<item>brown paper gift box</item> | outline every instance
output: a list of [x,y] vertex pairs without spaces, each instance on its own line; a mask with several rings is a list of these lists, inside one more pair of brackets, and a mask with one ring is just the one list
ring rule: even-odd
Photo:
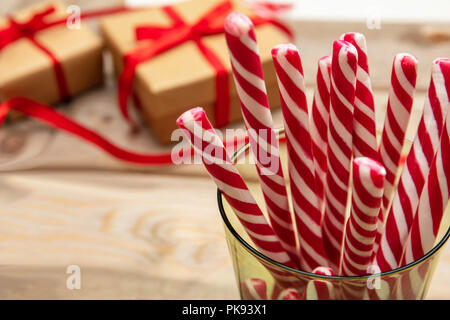
[[[49,56],[37,47],[27,38],[21,38],[3,48],[0,52],[0,102],[15,97],[26,97],[47,104],[55,103],[60,100],[59,92],[52,62]],[[103,43],[101,38],[81,23],[80,29],[70,29],[64,24],[57,25],[40,31],[35,35],[36,40],[48,49],[61,63],[68,87],[69,94],[74,95],[102,82],[102,53]],[[45,18],[50,22],[67,17],[66,8],[61,2],[44,2],[36,5],[30,6],[12,14],[13,19],[20,23],[28,21],[35,13],[43,11],[51,6],[55,7],[56,11]],[[10,22],[5,18],[0,18],[0,29],[7,27]]]
[[[170,142],[171,133],[177,128],[175,121],[182,112],[192,107],[199,106],[204,108],[209,118],[213,120],[214,107],[216,95],[215,82],[215,71],[200,52],[193,41],[188,41],[147,61],[140,64],[137,68],[133,84],[135,93],[141,105],[145,119],[159,141],[163,143]],[[100,25],[107,46],[112,54],[117,75],[121,72],[123,64],[123,56],[139,45],[135,37],[135,31],[136,27],[150,24],[165,27],[171,26],[172,22],[160,8],[151,8],[146,10],[130,12],[116,15],[102,19]],[[272,108],[280,106],[279,96],[276,82],[276,78],[271,57],[271,49],[277,44],[289,41],[289,37],[281,30],[270,24],[256,26],[256,32],[270,104]],[[202,37],[203,42],[212,49],[226,67],[229,73],[230,93],[230,123],[242,118],[239,102],[232,77],[229,57],[224,34]],[[219,4],[224,0],[194,0],[173,5],[174,10],[188,23],[193,24],[206,13]],[[251,15],[247,9],[234,2],[232,11],[239,11]]]

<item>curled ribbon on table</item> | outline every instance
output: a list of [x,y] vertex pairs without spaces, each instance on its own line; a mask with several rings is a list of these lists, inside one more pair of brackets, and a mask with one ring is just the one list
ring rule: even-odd
[[[209,11],[196,22],[192,25],[187,24],[170,5],[162,8],[173,23],[171,27],[152,26],[154,25],[142,26],[136,28],[136,36],[137,40],[141,40],[150,39],[155,41],[144,43],[134,50],[128,53],[124,57],[124,67],[119,79],[119,87],[118,96],[119,104],[123,117],[128,120],[133,127],[135,125],[129,116],[128,109],[128,100],[131,95],[133,88],[133,80],[135,75],[136,69],[139,64],[148,60],[187,41],[194,41],[201,53],[215,70],[216,74],[216,99],[214,117],[214,124],[218,127],[222,127],[229,123],[230,104],[228,74],[224,65],[213,51],[203,43],[202,38],[206,36],[224,33],[224,25],[225,19],[232,10],[232,6],[231,2],[227,0],[219,4]],[[270,23],[281,29],[292,38],[292,32],[284,25],[275,20],[256,17],[250,17],[255,26]]]
[[[55,128],[76,136],[98,147],[112,156],[117,159],[127,162],[144,165],[165,165],[172,164],[172,155],[176,156],[180,159],[186,156],[192,156],[192,149],[190,146],[185,149],[181,149],[175,154],[170,153],[150,154],[138,153],[126,150],[115,145],[110,141],[91,129],[87,128],[73,120],[58,112],[51,107],[26,98],[17,97],[11,99],[4,103],[0,104],[0,128],[9,110],[13,109],[29,116],[37,119]],[[226,146],[238,146],[248,142],[248,136],[243,137],[236,137],[229,141],[223,141]]]
[[[142,45],[124,57],[125,61],[124,68],[119,80],[119,103],[122,114],[130,122],[127,101],[132,92],[134,74],[139,63],[146,61],[159,54],[177,46],[187,41],[194,41],[203,55],[216,71],[216,97],[215,120],[216,126],[222,126],[228,123],[229,109],[229,92],[228,75],[223,64],[218,58],[202,41],[202,37],[224,32],[224,23],[226,16],[231,12],[232,6],[228,0],[215,7],[193,25],[187,25],[171,6],[162,7],[173,22],[172,26],[167,28],[158,26],[141,26],[136,29],[136,36],[138,40],[151,39],[156,41]],[[119,160],[137,164],[154,165],[165,165],[172,164],[172,153],[152,154],[145,154],[132,152],[119,147],[91,129],[87,128],[48,106],[23,97],[16,97],[0,104],[0,127],[8,112],[12,109],[39,120],[57,129],[62,130],[96,146]],[[10,18],[10,26],[4,29],[0,29],[0,51],[8,45],[22,38],[27,38],[37,47],[47,54],[52,59],[61,99],[69,97],[65,76],[61,64],[52,53],[35,39],[35,34],[50,27],[66,23],[66,18],[49,22],[45,19],[56,10],[53,6],[34,14],[26,23],[19,23]],[[102,10],[86,12],[81,15],[81,19],[96,17],[128,11],[137,10],[124,7],[119,7]],[[292,33],[286,26],[275,20],[253,17],[252,20],[255,25],[270,23],[276,26],[292,37]],[[236,137],[230,141],[224,141],[225,145],[239,145],[242,141],[247,142],[249,137]],[[177,153],[179,157],[191,154],[192,149],[189,147]]]

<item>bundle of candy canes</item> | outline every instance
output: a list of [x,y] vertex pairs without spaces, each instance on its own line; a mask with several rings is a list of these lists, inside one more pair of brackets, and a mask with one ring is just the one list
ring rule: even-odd
[[[233,13],[228,16],[225,26],[226,36],[236,88],[241,104],[241,108],[267,209],[267,220],[227,153],[223,144],[201,108],[194,108],[181,115],[177,122],[202,158],[205,167],[232,208],[257,249],[267,257],[287,266],[309,272],[347,276],[365,275],[369,266],[377,264],[382,272],[392,270],[418,259],[433,247],[448,203],[450,171],[450,120],[448,110],[450,87],[450,60],[442,58],[433,61],[430,83],[419,127],[410,151],[403,166],[401,154],[405,144],[405,134],[410,119],[417,74],[417,59],[409,54],[396,54],[393,64],[387,110],[380,146],[377,142],[374,100],[370,81],[365,37],[361,34],[349,32],[333,43],[332,55],[321,58],[318,62],[316,85],[312,106],[308,109],[301,58],[298,49],[292,44],[281,44],[272,49],[272,54],[280,93],[288,155],[288,170],[290,185],[291,213],[285,179],[280,160],[278,140],[272,122],[254,29],[251,21],[244,15]],[[247,294],[265,298],[265,285],[256,279],[249,279]],[[318,295],[326,284],[318,281],[308,283],[310,295]],[[296,299],[296,293],[287,289],[279,293],[279,299]]]

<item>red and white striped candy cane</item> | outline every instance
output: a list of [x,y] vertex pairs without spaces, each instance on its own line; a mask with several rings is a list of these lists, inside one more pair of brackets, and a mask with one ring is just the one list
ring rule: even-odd
[[279,155],[278,139],[273,128],[273,123],[268,101],[253,24],[249,18],[239,13],[231,13],[227,18],[225,24],[225,31],[236,88],[241,104],[244,121],[248,130],[249,137],[252,153],[256,161],[256,165],[271,224],[275,232],[279,237],[284,248],[293,260],[298,264],[299,260],[292,218],[289,208],[287,193]]
[[[307,285],[305,292],[305,300],[330,300],[334,299],[334,294],[333,285],[329,281],[323,280],[310,280]],[[326,275],[330,276],[334,275],[333,269],[326,267],[318,267],[312,271],[313,273],[321,275]]]
[[[395,191],[394,186],[400,163],[401,155],[404,143],[406,130],[409,123],[413,101],[413,96],[415,89],[417,74],[417,60],[413,55],[402,53],[396,55],[394,59],[391,77],[391,84],[384,126],[379,151],[380,160],[386,170],[385,188],[383,198],[383,208],[382,213],[379,217],[379,224],[378,222],[379,233],[382,233],[384,226],[386,215],[388,211]],[[376,252],[379,244],[377,240],[375,247]]]
[[247,187],[239,173],[227,154],[224,145],[207,118],[203,109],[198,107],[187,111],[180,116],[177,121],[177,125],[182,129],[187,138],[189,138],[194,149],[197,153],[201,155],[203,163],[209,173],[217,186],[222,192],[224,196],[233,209],[248,234],[260,252],[274,260],[291,267],[295,267],[295,265],[281,245],[280,241],[267,221]]
[[271,50],[277,76],[285,127],[288,152],[288,162],[292,199],[300,246],[300,265],[303,270],[310,272],[316,267],[327,265],[327,260],[323,245],[321,229],[321,222],[322,216],[316,190],[313,158],[312,153],[311,139],[309,131],[309,119],[302,65],[298,49],[292,44],[280,44]]
[[278,295],[277,300],[301,300],[301,298],[299,294],[296,289],[292,288],[288,288],[286,289],[285,289]]
[[334,275],[334,272],[332,268],[321,266],[320,266],[316,268],[312,271],[314,274],[330,276]]
[[387,217],[385,231],[382,236],[376,257],[376,261],[382,272],[398,268],[404,247],[418,204],[420,195],[428,175],[431,163],[439,146],[439,142],[443,129],[445,116],[448,108],[450,93],[450,60],[441,58],[434,61],[431,72],[431,78],[423,113],[413,145],[408,155],[391,208]]
[[324,204],[324,191],[326,178],[327,162],[327,152],[328,140],[327,135],[329,118],[330,98],[330,84],[331,62],[331,56],[325,56],[320,59],[318,63],[318,69],[316,79],[316,84],[311,112],[310,127],[315,171],[316,189],[320,203],[321,212],[323,212]]
[[382,165],[375,160],[365,157],[360,157],[353,160],[352,182],[352,208],[351,214],[346,226],[343,261],[341,274],[345,276],[359,276],[367,274],[367,269],[371,261],[372,255],[372,251],[377,231],[377,221],[381,208],[383,192],[383,188],[386,171]]
[[[403,275],[399,276],[395,275],[393,276],[385,276],[382,278],[372,278],[376,283],[378,280],[378,285],[374,287],[370,288],[366,285],[367,286],[366,291],[363,298],[365,300],[398,300],[395,293],[395,289],[401,279]],[[345,290],[344,293],[345,297]]]
[[263,279],[253,278],[243,281],[241,285],[241,290],[242,298],[245,300],[267,300],[267,288],[266,283]]
[[401,300],[418,300],[423,299],[425,292],[427,288],[427,282],[426,280],[429,275],[433,262],[433,258],[426,261],[406,270],[401,273],[401,275],[396,284],[397,284],[393,291],[394,295],[394,299]]
[[325,249],[329,259],[329,264],[334,270],[339,270],[341,259],[341,254],[348,194],[349,190],[352,150],[353,117],[357,63],[357,51],[351,44],[345,41],[339,40],[333,43],[333,51],[331,71],[331,104],[328,130],[327,175],[325,190],[326,201],[324,218],[322,226]]
[[428,274],[432,259],[425,262],[415,266],[400,273],[394,287],[392,291],[393,293],[391,299],[402,300],[418,300],[423,298],[425,288],[426,284],[427,284],[425,280]]
[[353,123],[354,127],[353,134],[353,147],[354,157],[368,157],[376,160],[378,159],[376,131],[376,124],[374,100],[369,73],[366,40],[362,33],[347,33],[342,35],[341,39],[351,43],[357,49],[358,55],[358,59],[357,80],[356,84],[354,118]]
[[418,208],[413,220],[412,227],[406,242],[404,254],[400,266],[410,263],[424,256],[434,246],[444,214],[449,202],[450,188],[450,112],[447,112],[445,127],[442,134],[439,149],[431,165],[427,180],[420,196]]
[[[369,266],[372,261],[372,251],[377,231],[377,223],[382,204],[383,187],[386,171],[382,165],[375,160],[365,157],[361,157],[353,159],[352,188],[352,206],[349,220],[347,221],[344,245],[344,250],[341,274],[345,276],[360,276],[370,273]],[[346,299],[357,300],[363,299],[368,288],[366,281],[344,281],[340,287],[342,298]]]

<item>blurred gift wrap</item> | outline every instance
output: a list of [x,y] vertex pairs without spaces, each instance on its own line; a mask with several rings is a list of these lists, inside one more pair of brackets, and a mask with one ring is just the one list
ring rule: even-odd
[[101,83],[103,74],[102,51],[103,43],[101,38],[82,23],[69,28],[66,24],[67,17],[66,6],[59,2],[43,2],[25,8],[13,13],[8,17],[0,17],[0,103],[14,97],[26,97],[42,103],[49,104],[64,100]]
[[122,110],[126,109],[126,104],[131,93],[131,82],[136,102],[141,108],[146,121],[159,141],[163,143],[170,142],[171,133],[176,128],[175,121],[177,116],[191,107],[201,105],[218,128],[242,117],[232,78],[228,53],[223,32],[224,19],[231,11],[240,11],[252,17],[257,26],[256,31],[268,93],[272,108],[280,106],[276,83],[276,78],[270,56],[270,49],[276,44],[290,41],[289,31],[283,26],[271,20],[258,18],[239,2],[222,0],[196,0],[174,4],[170,7],[150,8],[106,17],[101,20],[101,29],[107,46],[113,56],[116,73],[119,77],[119,97]]

